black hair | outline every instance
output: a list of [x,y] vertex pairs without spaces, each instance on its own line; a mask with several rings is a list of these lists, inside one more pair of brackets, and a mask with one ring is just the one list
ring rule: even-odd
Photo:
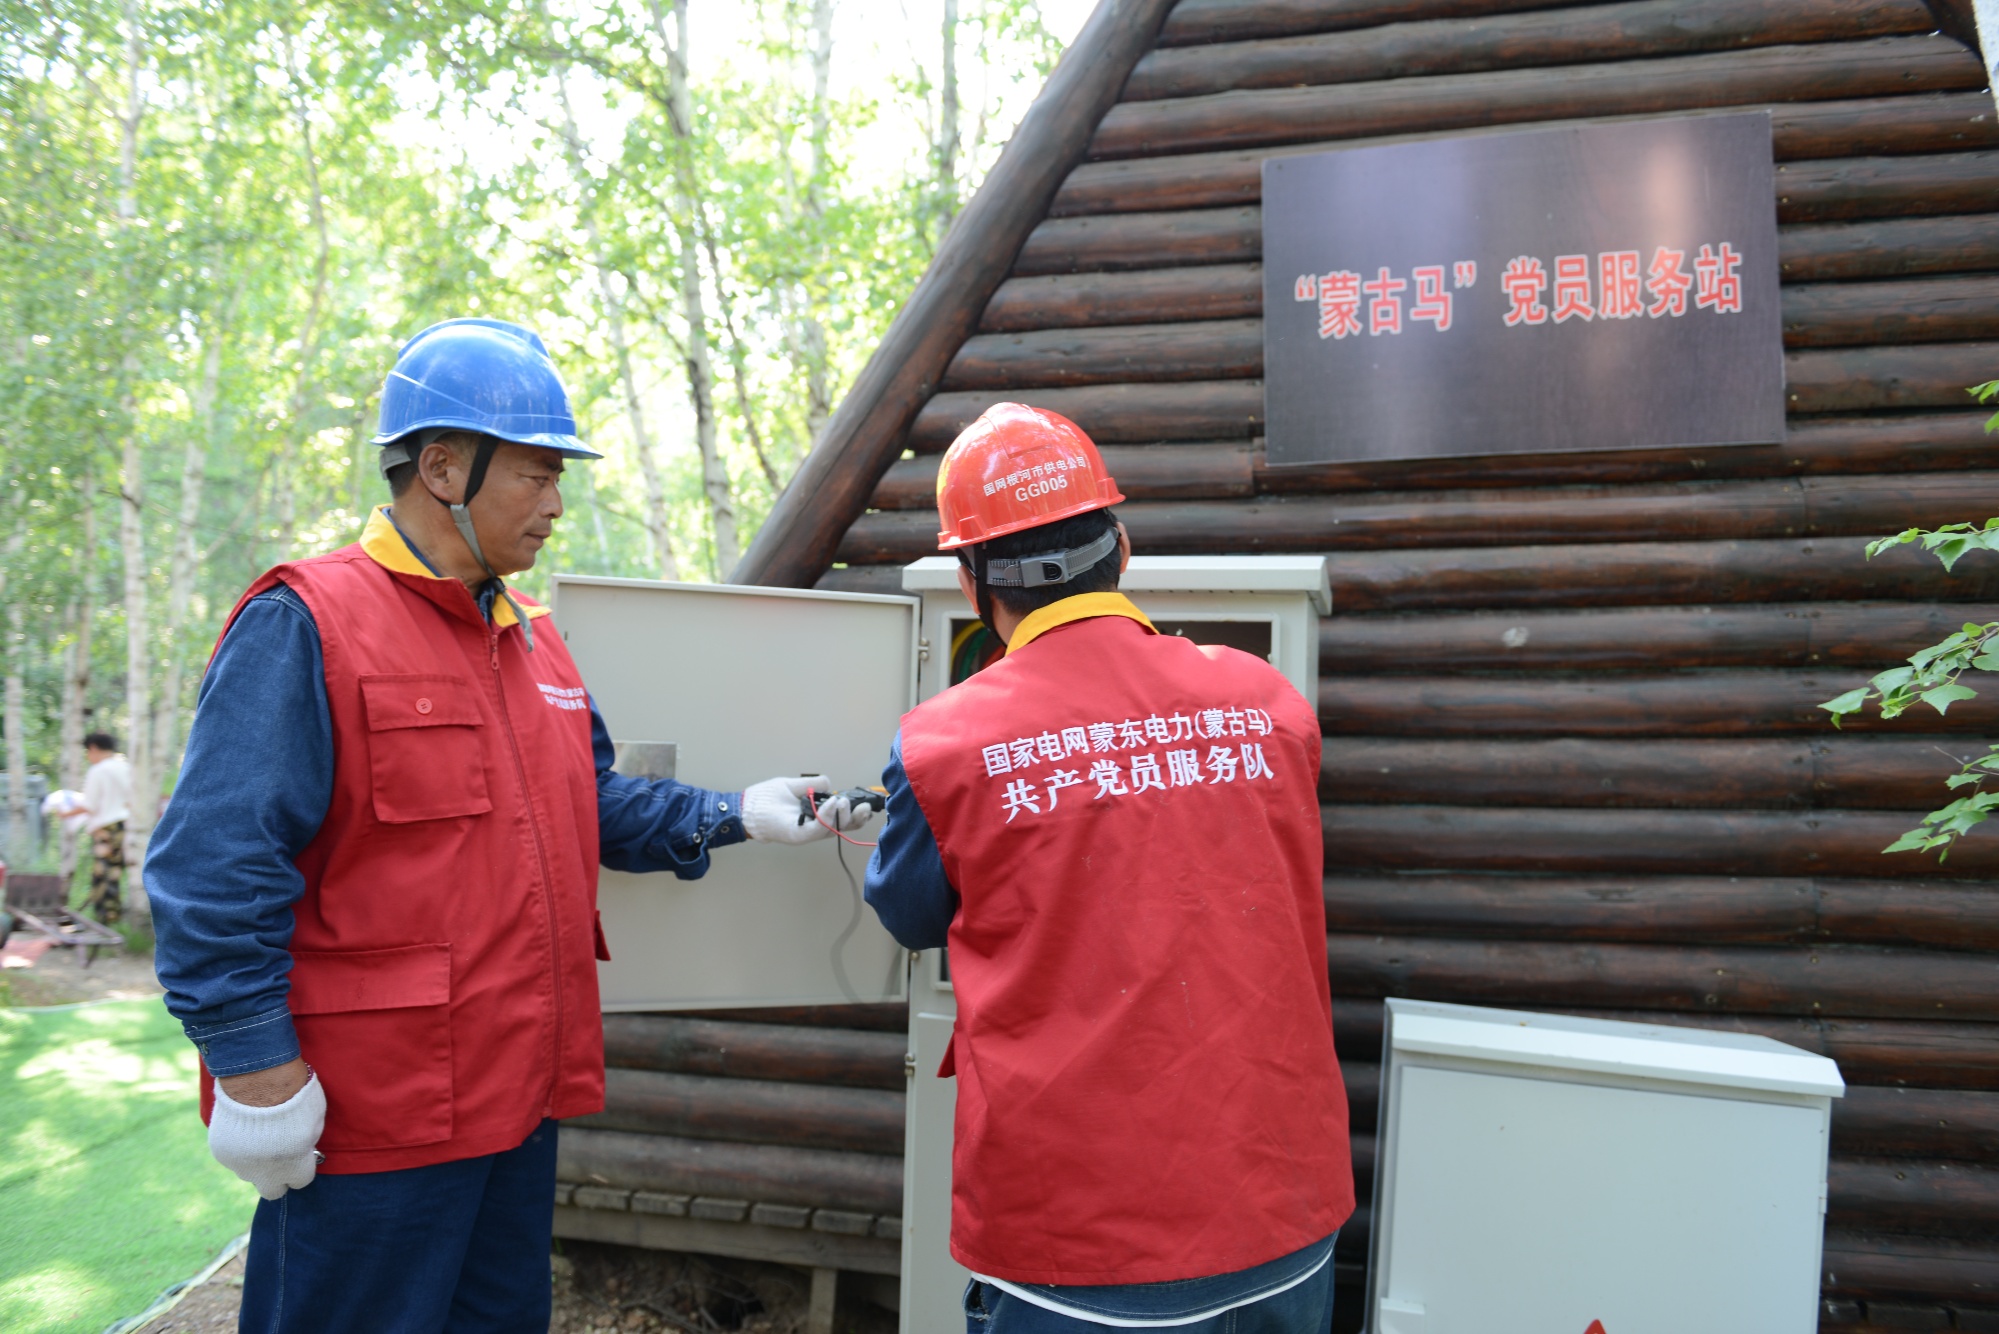
[[86,734],[82,741],[85,747],[114,753],[118,749],[115,737],[111,734],[99,731]]
[[[1003,535],[976,546],[984,559],[1003,558],[1015,559],[1084,547],[1114,527],[1117,519],[1108,508],[1089,511],[1042,526]],[[994,603],[1020,618],[1044,606],[1075,595],[1117,589],[1121,573],[1120,553],[1115,547],[1100,560],[1065,583],[1027,588],[1011,588],[985,585]],[[960,548],[959,561],[976,572],[979,568],[970,557],[971,548]]]
[[386,474],[392,500],[399,499],[405,494],[416,479],[417,468],[414,460],[391,467]]

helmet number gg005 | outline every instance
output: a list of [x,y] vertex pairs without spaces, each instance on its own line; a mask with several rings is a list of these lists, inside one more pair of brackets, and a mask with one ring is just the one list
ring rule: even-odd
[[1054,412],[1004,401],[990,407],[955,439],[940,465],[937,483],[940,550],[951,550],[1124,502],[1094,443],[1076,424]]

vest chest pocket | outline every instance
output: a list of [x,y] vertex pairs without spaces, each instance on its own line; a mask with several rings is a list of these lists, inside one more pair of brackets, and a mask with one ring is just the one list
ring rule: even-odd
[[367,723],[372,803],[378,820],[393,824],[484,814],[493,808],[487,784],[483,739],[486,728],[468,680],[451,675],[402,674],[366,676],[359,678]]

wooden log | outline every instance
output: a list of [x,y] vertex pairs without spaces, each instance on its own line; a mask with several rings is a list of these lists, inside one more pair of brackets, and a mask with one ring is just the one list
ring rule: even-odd
[[1985,79],[1976,57],[1950,37],[1926,35],[1634,60],[1301,88],[1267,89],[1117,105],[1104,116],[1090,142],[1088,158],[1102,160],[1593,117],[1669,113],[1768,102],[1824,101],[1982,88]]
[[1262,316],[1261,265],[1250,263],[1123,272],[1105,272],[1008,279],[989,304],[979,327],[984,332],[1138,324],[1176,320],[1220,320]]
[[[1119,509],[1138,552],[1347,551],[1562,542],[1602,543],[1635,537],[1709,540],[1806,535],[1833,537],[1892,532],[1907,524],[1953,522],[1968,513],[1999,514],[1999,472],[1976,473],[1686,484],[1656,488],[1574,488],[1546,491],[1415,492],[1402,495],[1268,497],[1222,501],[1133,502]],[[838,550],[849,562],[909,559],[934,549],[934,529],[922,513],[906,511],[869,513],[856,520]]]
[[1999,1145],[1999,1097],[1989,1092],[1849,1086],[1844,1097],[1833,1102],[1831,1143],[1834,1154],[1885,1157],[1922,1157],[1956,1159],[1968,1162],[1989,1161],[1995,1145]]
[[1372,1130],[1376,1125],[1379,1105],[1381,1066],[1375,1061],[1351,1061],[1342,1059],[1341,1064],[1342,1079],[1347,1093],[1350,1129],[1357,1134]]
[[906,442],[910,449],[941,451],[993,402],[1016,401],[1053,410],[1075,421],[1099,443],[1144,443],[1252,438],[1262,430],[1263,398],[1261,381],[1227,380],[1211,382],[1102,385],[1076,388],[938,393],[929,399],[915,419]]
[[1698,605],[1886,599],[1980,602],[1999,600],[1999,562],[1961,562],[1949,576],[1930,557],[1901,546],[1867,561],[1862,544],[1845,541],[1805,540],[1599,543],[1586,545],[1448,549],[1343,553],[1329,564],[1336,608],[1349,612],[1556,607]]
[[903,439],[950,359],[972,329],[1065,176],[1081,156],[1091,133],[1138,59],[1152,46],[1173,0],[1104,0],[1095,9],[1012,134],[994,165],[941,242],[937,254],[768,516],[730,577],[733,582],[809,588],[826,569],[847,523],[863,510],[877,480],[903,449]]
[[1778,164],[1777,172],[1778,216],[1785,223],[1818,223],[1838,220],[1915,215],[1987,213],[1999,208],[1999,155],[1986,151],[1904,157],[1864,157]]
[[1803,4],[1796,0],[1639,0],[1590,8],[1396,23],[1366,29],[1195,47],[1161,46],[1140,60],[1121,94],[1124,102],[1189,97],[1235,90],[1321,85],[1623,59],[1640,52],[1648,58],[1789,43],[1823,42],[1931,32],[1936,24],[1920,0],[1842,0],[1838,3]]
[[837,565],[829,568],[813,586],[824,591],[853,592],[881,595],[907,595],[902,582],[903,564],[884,564],[880,565]]
[[[1322,677],[1319,703],[1322,726],[1328,736],[1425,737],[1496,737],[1551,736],[1606,738],[1668,737],[1833,736],[1828,715],[1817,705],[1866,680],[1860,674],[1723,670],[1671,675],[1617,675],[1569,680],[1531,677]],[[1980,734],[1999,725],[1999,698],[1989,694],[1952,706],[1948,717],[1920,716],[1884,723],[1875,716],[1848,719],[1844,733],[1905,733],[1918,725],[1924,733]],[[1948,762],[1937,755],[1938,782]],[[1974,744],[1968,737],[1952,747]]]
[[[1999,128],[1985,92],[1963,92],[1799,103],[1757,103],[1725,110],[1765,110],[1772,115],[1774,153],[1779,162],[1864,155],[1941,153],[1999,146]],[[1060,217],[1245,205],[1260,201],[1261,163],[1269,157],[1322,152],[1330,148],[1473,134],[1512,132],[1509,125],[1482,130],[1475,126],[1424,133],[1351,138],[1337,130],[1326,140],[1292,145],[1084,163],[1069,175],[1052,203],[1049,216]],[[1579,123],[1643,117],[1584,117]]]
[[1999,949],[1999,886],[1977,883],[1754,877],[1603,875],[1337,875],[1326,878],[1325,898],[1329,929],[1349,934],[1426,935],[1479,938],[1549,936],[1566,940],[1635,943],[1687,942],[1700,944],[1835,943],[1912,946],[1957,951]]
[[1869,221],[1790,225],[1779,229],[1780,272],[1786,282],[1839,281],[1999,269],[1999,215],[1973,214],[1895,218]]
[[898,1034],[697,1019],[667,1014],[616,1013],[604,1015],[605,1062],[610,1067],[758,1080],[779,1080],[900,1091],[906,1086],[902,1062],[906,1039]]
[[902,1159],[897,1156],[764,1144],[754,1145],[580,1127],[563,1129],[558,1141],[558,1180],[657,1192],[900,1215],[902,1201]]
[[[1828,1228],[1823,1251],[1823,1294],[1828,1298],[1850,1298],[1870,1301],[1901,1299],[1981,1304],[1999,1301],[1999,1243],[1984,1240],[1866,1234]],[[1947,1328],[1933,1322],[1930,1328]]]
[[1528,1009],[1551,1003],[1613,1008],[1989,1022],[1999,1017],[1999,958],[1981,955],[1888,950],[1856,946],[1698,948],[1579,942],[1453,940],[1335,934],[1328,937],[1328,957],[1333,989],[1344,995],[1410,997]]
[[[1782,290],[1784,340],[1786,348],[1901,344],[1999,338],[1999,276],[1932,277],[1898,281],[1844,282],[1786,285]],[[1999,218],[1980,215],[1989,226],[1999,227]]]
[[944,390],[1009,390],[1166,381],[1206,381],[1261,377],[1263,358],[1263,327],[1261,318],[1127,326],[1103,329],[1075,328],[974,336],[966,341],[952,361],[940,385]]
[[723,1078],[612,1067],[607,1070],[605,1110],[570,1122],[574,1126],[705,1139],[891,1154],[903,1152],[905,1092],[834,1087],[823,1084]]
[[1786,353],[1786,394],[1788,411],[1794,414],[1852,412],[1935,407],[1962,407],[1969,400],[1966,387],[1990,378],[1993,365],[1999,365],[1999,342],[1965,342],[1906,347],[1795,351]]
[[1857,1230],[1950,1232],[1962,1236],[1992,1231],[1999,1226],[1999,1172],[1968,1162],[1919,1162],[1907,1159],[1874,1160],[1834,1158],[1828,1166],[1828,1225]]
[[1826,938],[1962,950],[1999,950],[1990,925],[1995,901],[1995,887],[1985,884],[1959,884],[1822,878],[1814,881],[1818,900],[1819,930]]
[[[1222,495],[1244,497],[1254,494],[1254,448],[1242,440],[1165,445],[1103,446],[1100,450],[1106,465],[1128,499],[1143,501]],[[878,510],[918,510],[935,517],[935,476],[941,455],[925,454],[893,463],[869,502]]]
[[1847,809],[1931,811],[1952,797],[1944,782],[1962,763],[1988,753],[1984,739],[1946,736],[1844,736],[1828,739],[1603,739],[1568,737],[1545,739],[1414,739],[1332,736],[1322,744],[1321,799],[1345,805],[1457,805],[1693,809]]
[[1115,217],[1050,218],[1038,224],[1023,246],[1012,268],[1013,277],[1072,274],[1084,270],[1111,271],[1154,268],[1177,264],[1211,265],[1259,259],[1261,252],[1261,209],[1245,207],[1131,215]]
[[753,1024],[774,1024],[821,1028],[850,1029],[907,1034],[908,1002],[864,1002],[832,1005],[782,1006],[738,1009],[721,1009],[681,1012],[681,1017]]
[[1958,630],[1964,622],[1999,622],[1999,604],[1826,603],[1758,607],[1338,616],[1320,621],[1320,669],[1323,675],[1400,674],[1417,667],[1425,674],[1526,669],[1581,671],[1735,667],[1886,667]]
[[1327,864],[1345,871],[1486,871],[1578,874],[1792,876],[1831,873],[1886,878],[1960,877],[1989,879],[1999,874],[1999,838],[1971,836],[1959,843],[1945,865],[1912,853],[1886,855],[1880,851],[1918,821],[1907,813],[1850,811],[1779,812],[1769,811],[1603,810],[1533,808],[1434,806],[1330,806],[1322,808]]
[[1260,467],[1257,480],[1260,492],[1282,494],[1401,489],[1441,489],[1573,484],[1612,485],[1648,482],[1786,475],[1825,475],[1985,468],[1993,459],[1991,437],[1982,429],[1989,413],[1957,411],[1878,416],[1793,418],[1788,425],[1788,438],[1781,447],[1752,446],[1691,449],[1600,451],[1505,456],[1503,467],[1493,456]]
[[[1999,1025],[1848,1018],[1814,1018],[1756,1014],[1604,1009],[1564,1002],[1539,1005],[1540,1010],[1586,1017],[1757,1034],[1835,1059],[1849,1083],[1999,1091]],[[1384,1010],[1380,999],[1333,995],[1336,1048],[1343,1060],[1377,1062],[1382,1050]]]
[[1158,38],[1159,46],[1181,46],[1361,28],[1420,19],[1479,16],[1523,9],[1584,4],[1590,0],[1557,0],[1551,5],[1529,0],[1182,0],[1170,15]]
[[[986,332],[1260,315],[1261,209],[1251,207],[1050,219],[1036,229],[1048,256],[1030,269],[1024,259],[990,302],[980,328]],[[1787,282],[1842,281],[1999,269],[1999,218],[1975,214],[1886,218],[1861,222],[1794,223],[1779,228],[1780,271]]]

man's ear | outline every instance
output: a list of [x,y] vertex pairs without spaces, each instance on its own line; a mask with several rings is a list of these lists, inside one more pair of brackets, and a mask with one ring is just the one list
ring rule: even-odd
[[1127,570],[1131,557],[1131,545],[1128,533],[1121,520],[1113,520],[1118,536],[1118,547],[1120,560],[1119,573],[1123,573]]
[[957,568],[957,576],[960,589],[967,602],[976,610],[978,605],[975,586],[971,573],[961,562]]

